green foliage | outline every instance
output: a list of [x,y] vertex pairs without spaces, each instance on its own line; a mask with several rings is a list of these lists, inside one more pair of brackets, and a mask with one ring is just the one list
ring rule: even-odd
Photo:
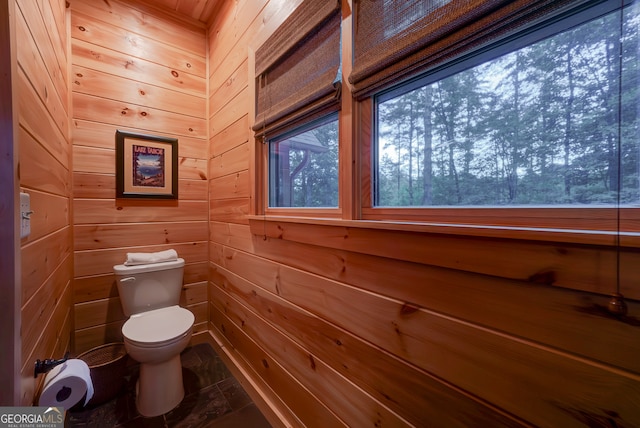
[[639,194],[638,151],[638,76],[640,72],[638,53],[638,17],[632,7],[624,12],[623,35],[619,34],[620,11],[613,13],[435,82],[426,81],[424,86],[378,104],[378,137],[376,187],[376,205],[381,206],[413,206],[614,204],[619,199],[624,204],[637,203]]

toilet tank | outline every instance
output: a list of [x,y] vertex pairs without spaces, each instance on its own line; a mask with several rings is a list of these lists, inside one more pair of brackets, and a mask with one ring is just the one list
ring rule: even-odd
[[124,313],[127,317],[139,313],[179,304],[180,297],[183,281],[184,259],[178,258],[177,260],[151,264],[128,266],[123,264],[114,266],[113,269],[116,277],[118,290]]

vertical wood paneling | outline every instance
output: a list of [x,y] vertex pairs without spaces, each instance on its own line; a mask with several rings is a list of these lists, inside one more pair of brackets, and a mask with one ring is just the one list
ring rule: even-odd
[[[196,316],[196,331],[201,331],[208,318],[207,294],[201,292],[201,266],[208,258],[207,234],[208,226],[207,163],[208,153],[206,109],[206,36],[203,27],[187,20],[178,19],[155,8],[118,1],[87,0],[71,3],[72,87],[73,95],[74,225],[75,229],[74,256],[75,348],[77,352],[114,340],[121,340],[120,328],[124,320],[111,266],[124,262],[127,252],[151,252],[174,248],[186,262],[182,300]],[[171,136],[178,139],[179,171],[179,201],[136,201],[115,199],[115,133],[118,129],[146,134]]]

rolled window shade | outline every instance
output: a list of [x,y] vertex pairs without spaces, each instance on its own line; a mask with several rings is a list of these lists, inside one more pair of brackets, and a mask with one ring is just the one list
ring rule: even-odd
[[354,0],[354,64],[349,80],[353,85],[355,98],[362,98],[370,95],[384,87],[412,76],[419,72],[428,70],[493,40],[549,13],[577,1],[565,0],[408,0],[403,1],[385,0]]
[[339,72],[340,68],[340,30],[341,18],[338,0],[305,0],[265,43],[256,52],[255,58],[256,70],[256,116],[253,128],[258,136],[290,125],[317,112],[339,104],[340,92]]

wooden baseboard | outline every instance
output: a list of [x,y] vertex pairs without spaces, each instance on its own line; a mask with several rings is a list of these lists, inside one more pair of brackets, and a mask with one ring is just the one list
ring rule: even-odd
[[268,386],[249,366],[237,353],[229,343],[214,327],[210,326],[210,330],[199,333],[192,341],[197,340],[197,343],[209,343],[244,389],[268,421],[275,427],[290,428],[302,425],[280,399]]

